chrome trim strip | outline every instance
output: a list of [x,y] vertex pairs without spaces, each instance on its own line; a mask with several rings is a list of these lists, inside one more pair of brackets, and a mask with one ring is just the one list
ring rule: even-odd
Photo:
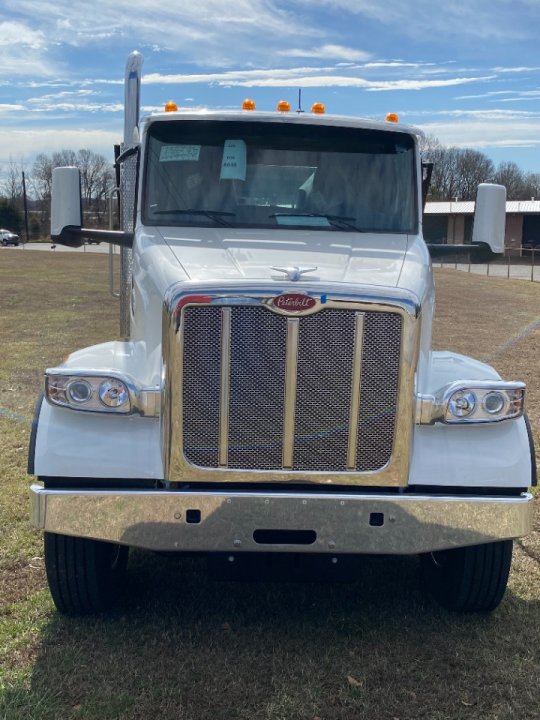
[[[183,304],[187,297],[204,295],[208,297],[212,304],[230,304],[233,297],[239,298],[243,304],[259,304],[266,299],[272,299],[279,294],[298,293],[300,288],[297,283],[283,279],[281,284],[275,282],[271,285],[249,285],[236,281],[206,282],[202,284],[196,281],[186,281],[173,284],[165,293],[164,304],[166,310],[171,316],[178,312],[178,306]],[[363,287],[358,292],[356,288],[345,290],[343,284],[326,284],[303,281],[301,285],[301,292],[316,299],[317,303],[310,313],[316,312],[327,306],[345,309],[355,309],[359,303],[373,304],[387,310],[399,308],[413,318],[418,318],[421,310],[421,301],[414,293],[400,288],[385,287],[383,296],[378,288],[373,290]],[[274,307],[273,312],[283,312]]]
[[[257,551],[324,553],[415,554],[524,536],[532,529],[533,499],[527,492],[517,497],[436,496],[395,494],[273,493],[254,492],[134,491],[98,490],[94,491],[46,490],[37,484],[30,488],[33,524],[45,531],[114,542],[153,550],[226,552]],[[281,530],[299,529],[315,531],[316,539],[312,545],[260,545],[254,541],[254,530],[270,528]],[[187,510],[200,512],[200,523],[187,523]],[[372,513],[376,513],[383,525],[371,525]]]
[[287,321],[287,329],[285,375],[284,421],[283,422],[283,456],[282,465],[284,469],[291,469],[293,466],[296,405],[297,381],[298,348],[299,334],[299,318],[289,318]]
[[355,319],[352,377],[348,443],[347,462],[347,468],[355,471],[357,456],[358,430],[361,393],[364,323],[365,314],[357,311]]
[[221,311],[221,357],[220,380],[220,405],[219,428],[219,457],[218,461],[220,467],[227,467],[228,463],[229,429],[230,376],[231,354],[231,323],[232,313],[231,308],[224,307]]

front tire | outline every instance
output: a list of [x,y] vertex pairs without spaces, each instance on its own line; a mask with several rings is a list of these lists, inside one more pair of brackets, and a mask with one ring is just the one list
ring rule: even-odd
[[421,569],[425,586],[440,604],[450,610],[466,612],[491,612],[500,604],[506,590],[511,564],[513,544],[511,540],[504,541],[429,553],[421,556]]
[[100,541],[51,533],[44,533],[45,564],[48,582],[53,601],[60,612],[70,615],[85,615],[100,612],[111,606],[117,598],[120,581],[126,570],[129,550],[127,547]]

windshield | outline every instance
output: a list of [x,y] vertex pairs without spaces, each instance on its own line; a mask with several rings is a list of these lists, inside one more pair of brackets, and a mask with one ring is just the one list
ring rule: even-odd
[[415,232],[417,223],[413,137],[404,133],[293,123],[199,120],[155,122],[150,126],[146,158],[143,210],[143,220],[146,224],[166,226],[212,226],[301,229],[405,233]]

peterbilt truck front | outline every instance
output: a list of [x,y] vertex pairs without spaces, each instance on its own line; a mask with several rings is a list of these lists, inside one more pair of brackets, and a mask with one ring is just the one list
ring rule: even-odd
[[[402,124],[325,115],[318,105],[313,113],[239,111],[211,112],[169,111],[138,119],[140,56],[133,55],[126,74],[126,128],[120,155],[123,230],[100,233],[100,237],[123,247],[124,339],[76,351],[60,366],[46,371],[44,401],[38,405],[30,452],[30,469],[39,481],[31,489],[34,524],[45,531],[45,556],[49,585],[57,608],[66,613],[95,612],[110,604],[130,547],[177,552],[314,554],[335,558],[358,554],[419,554],[426,583],[442,604],[458,610],[493,610],[504,596],[514,539],[530,531],[532,504],[527,488],[535,482],[532,445],[524,411],[524,384],[503,381],[492,367],[458,354],[431,350],[434,290],[429,251],[422,238],[422,170],[417,131]],[[60,168],[54,175],[52,233],[56,241],[75,245],[99,233],[83,228],[76,168]],[[474,240],[492,252],[500,252],[504,225],[504,188],[488,185],[480,189]]]

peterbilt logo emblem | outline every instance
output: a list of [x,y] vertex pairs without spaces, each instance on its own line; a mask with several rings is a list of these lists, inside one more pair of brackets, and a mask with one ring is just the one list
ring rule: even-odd
[[315,306],[316,302],[314,298],[301,294],[289,293],[285,293],[274,298],[272,302],[274,306],[280,310],[288,312],[301,312],[310,310]]

